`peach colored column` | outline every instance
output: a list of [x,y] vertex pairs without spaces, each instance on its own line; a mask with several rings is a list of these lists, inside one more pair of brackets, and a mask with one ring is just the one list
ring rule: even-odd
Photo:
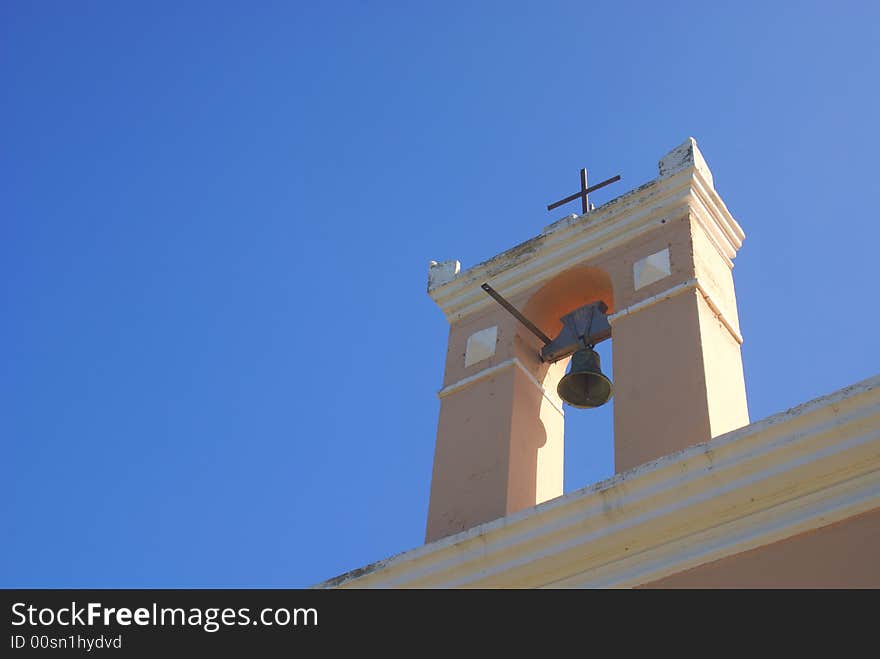
[[[629,304],[611,316],[614,360],[614,388],[615,469],[620,472],[743,426],[749,423],[741,356],[734,289],[730,266],[707,237],[704,229],[691,214],[660,229],[659,237],[668,236],[672,274],[636,292],[635,274],[625,281],[615,283],[619,293]],[[636,250],[629,255],[633,260],[650,255]]]
[[[499,306],[494,305],[482,313],[456,322],[450,327],[449,344],[435,450],[426,536],[428,542],[509,514],[563,494],[563,417],[561,403],[555,393],[556,382],[564,372],[563,365],[548,366],[539,362],[539,341],[520,329],[517,322]],[[496,335],[493,354],[467,366],[468,338],[494,328]]]

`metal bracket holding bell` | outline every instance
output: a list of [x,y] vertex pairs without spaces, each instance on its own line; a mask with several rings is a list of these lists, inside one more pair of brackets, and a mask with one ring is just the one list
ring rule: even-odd
[[542,361],[552,363],[564,358],[585,347],[591,347],[597,343],[611,337],[611,328],[606,315],[608,307],[604,302],[600,301],[578,308],[560,319],[563,323],[563,327],[558,336],[542,348],[541,353]]

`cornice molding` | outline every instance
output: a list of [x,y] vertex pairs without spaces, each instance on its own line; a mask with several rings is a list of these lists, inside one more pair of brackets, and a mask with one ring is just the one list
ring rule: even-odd
[[429,286],[428,292],[451,322],[486,308],[493,303],[479,286],[488,280],[509,298],[541,283],[577,264],[641,236],[686,213],[693,215],[730,268],[744,237],[744,233],[712,186],[707,168],[698,166],[691,161],[690,165],[641,186],[584,215],[566,217],[546,227],[541,234],[486,261]]
[[805,404],[524,511],[490,522],[319,584],[320,588],[485,587],[630,587],[653,581],[707,562],[770,543],[880,507],[880,375]]
[[733,261],[745,237],[743,230],[733,218],[722,199],[700,170],[694,170],[692,193],[690,204],[694,217],[699,225],[706,233],[710,241],[730,268],[733,268]]

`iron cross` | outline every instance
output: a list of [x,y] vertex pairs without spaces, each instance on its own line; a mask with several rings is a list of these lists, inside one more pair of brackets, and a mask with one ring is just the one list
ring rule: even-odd
[[581,198],[582,204],[582,213],[586,213],[590,210],[588,198],[588,193],[595,191],[609,184],[620,180],[620,174],[599,183],[591,187],[588,187],[587,178],[587,170],[582,168],[580,171],[581,187],[580,191],[561,200],[547,206],[548,211],[552,210],[577,198]]

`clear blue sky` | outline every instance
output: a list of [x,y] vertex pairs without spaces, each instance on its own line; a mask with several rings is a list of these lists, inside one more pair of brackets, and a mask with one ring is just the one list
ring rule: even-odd
[[[593,196],[599,204],[655,177],[658,158],[692,134],[710,163],[719,192],[748,235],[735,267],[750,412],[753,421],[878,373],[878,118],[880,114],[880,5],[874,2],[311,2],[7,2],[0,3],[0,79],[4,95],[0,160],[0,507],[0,586],[117,587],[305,586],[422,544],[447,333],[446,319],[425,293],[428,260],[459,259],[466,268],[537,234],[568,209],[546,213],[546,204],[574,190],[583,165],[596,181],[620,172],[624,180]],[[567,417],[565,491],[578,489],[612,474],[611,407],[592,412],[572,410]]]

